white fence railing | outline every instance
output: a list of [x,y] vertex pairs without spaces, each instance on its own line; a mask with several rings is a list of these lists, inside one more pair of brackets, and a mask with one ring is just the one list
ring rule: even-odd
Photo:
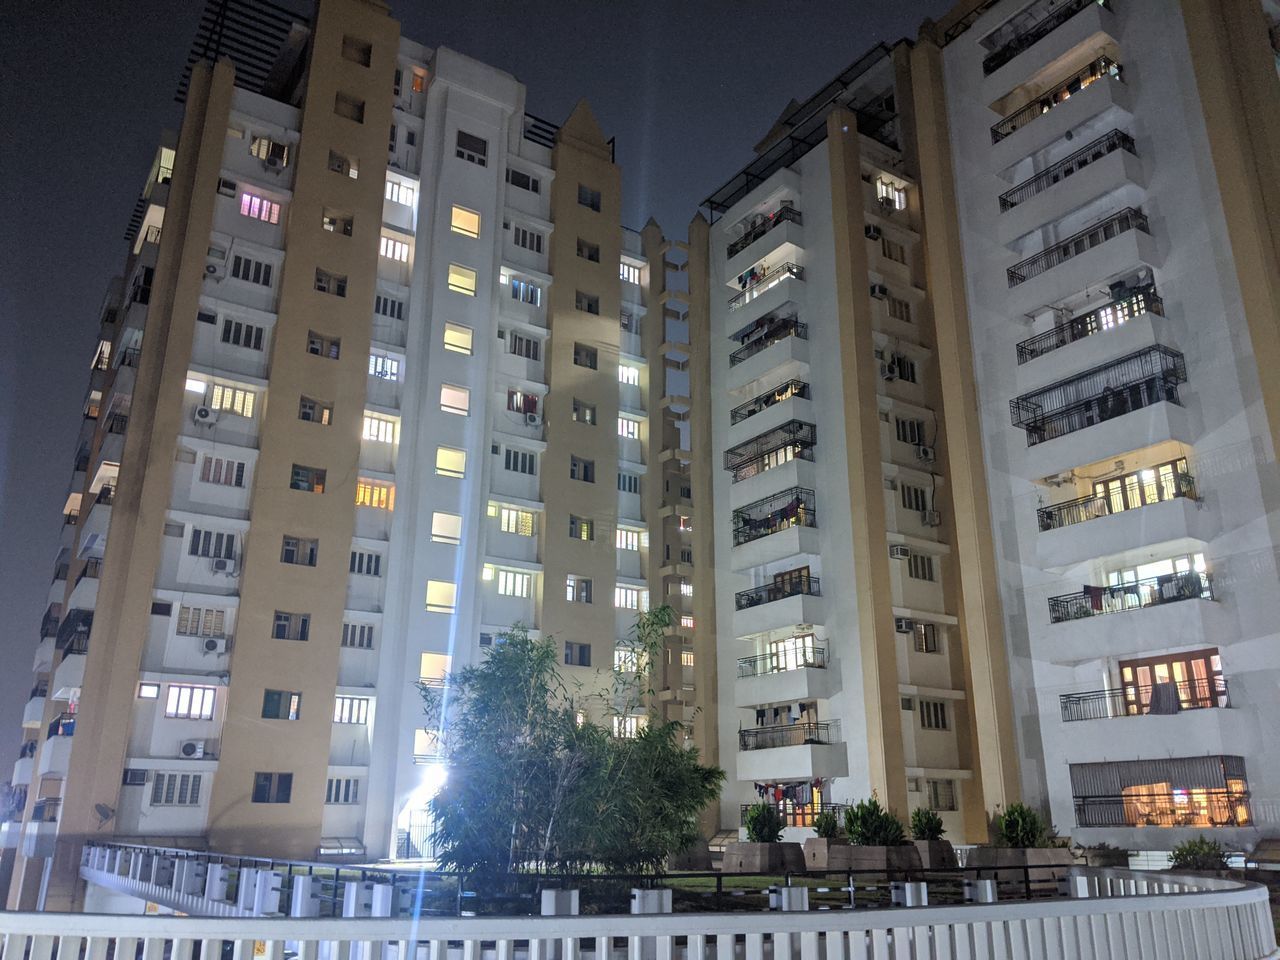
[[1126,960],[1137,957],[1233,960],[1261,960],[1276,953],[1266,887],[1220,879],[1076,868],[1065,881],[1066,897],[991,904],[870,910],[489,918],[342,918],[198,917],[0,912],[1,960],[196,960],[285,960],[505,960],[770,960],[973,960],[1034,957],[1046,960]]

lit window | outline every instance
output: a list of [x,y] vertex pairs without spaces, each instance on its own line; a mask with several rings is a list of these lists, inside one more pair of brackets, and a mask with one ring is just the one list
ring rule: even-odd
[[692,583],[685,581],[681,581],[679,588],[680,595],[684,597],[693,597],[693,587]]
[[239,415],[248,418],[253,416],[255,399],[255,395],[252,391],[214,383],[209,398],[208,404],[215,409]]
[[681,628],[686,629],[694,629],[694,618],[689,615],[682,615],[680,622]]
[[272,224],[279,223],[280,208],[279,204],[254,194],[246,192],[241,196],[240,211],[241,215]]
[[394,483],[363,478],[357,478],[356,505],[391,511],[394,510],[395,494],[395,487]]
[[534,523],[534,516],[532,512],[513,508],[503,507],[499,513],[501,532],[510,533],[522,536],[533,536],[535,532]]
[[470,392],[468,388],[443,383],[441,387],[440,400],[441,411],[464,416],[469,415],[469,400]]
[[185,381],[185,391],[195,393],[204,394],[206,390],[207,386],[206,382],[197,378],[191,377],[187,377]]
[[456,478],[461,478],[465,477],[466,454],[465,450],[439,446],[436,452],[436,474]]
[[446,350],[468,355],[472,355],[473,332],[471,328],[457,323],[446,322],[444,333],[444,346]]
[[368,375],[382,379],[395,381],[399,380],[400,359],[383,354],[370,354]]
[[370,698],[362,697],[338,696],[335,700],[335,706],[333,719],[334,723],[351,724],[366,724],[368,720]]
[[492,564],[485,564],[482,569],[482,580],[485,582],[491,582],[495,579],[496,569]]
[[639,432],[639,422],[633,419],[623,417],[619,417],[617,423],[618,436],[625,438],[637,439]]
[[448,268],[448,275],[447,284],[449,290],[469,296],[475,296],[477,287],[477,275],[475,270],[455,264],[450,264]]
[[636,738],[647,726],[647,716],[613,716],[613,732],[615,737],[629,739]]
[[683,650],[681,653],[681,667],[692,668],[695,664],[694,652],[690,650]]
[[462,525],[462,516],[445,512],[432,512],[432,530],[431,537],[433,541],[452,544],[460,544]]
[[618,370],[618,379],[620,383],[630,385],[638,385],[639,381],[639,369],[635,367],[627,365],[619,365]]
[[451,230],[464,236],[478,239],[480,231],[480,214],[462,207],[453,205],[451,216]]
[[639,284],[641,279],[641,272],[640,267],[623,261],[620,265],[620,279],[626,282],[635,284]]
[[380,240],[380,255],[399,262],[407,262],[409,258],[409,247],[407,243],[384,236]]
[[530,281],[520,279],[512,277],[510,281],[511,295],[513,299],[536,306],[541,305],[541,290],[540,286]]
[[448,581],[434,580],[428,580],[426,592],[426,609],[430,612],[453,613],[456,606],[456,584]]
[[210,720],[213,716],[216,688],[209,686],[199,686],[183,684],[170,684],[168,688],[165,715],[169,718]]
[[388,180],[386,183],[385,198],[391,202],[409,206],[413,205],[415,198],[415,191],[411,185],[395,180]]
[[567,575],[566,580],[566,598],[567,602],[592,603],[592,579],[574,575]]
[[143,699],[158,699],[160,691],[160,685],[156,683],[140,683],[138,687],[137,696]]
[[616,532],[616,548],[622,550],[639,550],[640,546],[640,536],[638,531],[619,528]]
[[622,609],[637,610],[640,608],[640,595],[641,591],[638,588],[620,585],[615,587],[615,606]]
[[363,420],[362,439],[369,441],[387,443],[397,443],[398,421],[393,418],[382,417],[377,415],[365,414]]
[[497,591],[500,595],[526,598],[530,596],[532,578],[530,574],[516,571],[504,570],[497,570]]
[[905,188],[885,179],[878,179],[876,183],[877,199],[886,205],[896,209],[905,209],[907,204]]

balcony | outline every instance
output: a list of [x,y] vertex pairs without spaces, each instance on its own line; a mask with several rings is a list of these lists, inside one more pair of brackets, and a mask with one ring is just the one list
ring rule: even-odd
[[33,665],[32,669],[34,673],[46,673],[52,667],[55,650],[55,638],[51,636],[43,636],[38,644],[33,659]]
[[983,63],[984,76],[988,76],[1047,37],[1082,11],[1099,6],[1111,10],[1109,0],[1068,0],[1058,8],[1019,32],[984,58]]
[[735,285],[735,278],[741,276],[754,265],[765,259],[789,261],[795,258],[803,248],[803,231],[800,213],[785,202],[773,214],[759,215],[743,235],[729,244],[726,253],[726,279],[730,286]]
[[1253,819],[1243,757],[1222,755],[1074,764],[1069,765],[1077,827],[1176,827],[1209,828],[1252,826]]
[[736,366],[777,343],[791,337],[807,340],[807,325],[797,320],[797,316],[793,314],[782,318],[766,317],[735,337],[743,346],[729,355],[729,363],[731,367]]
[[11,784],[15,787],[31,785],[34,773],[34,744],[31,744],[32,752],[28,753],[25,749],[21,752],[12,769]]
[[1196,709],[1224,709],[1230,706],[1226,678],[1219,676],[1204,679],[1126,688],[1108,689],[1072,694],[1063,694],[1059,696],[1062,719],[1065,722],[1153,715],[1163,716]]
[[[837,803],[811,803],[804,805],[785,801],[775,805],[784,827],[812,828],[816,817],[823,813],[830,813],[837,817],[837,823],[843,823],[844,813],[848,805]],[[740,804],[740,825],[746,827],[748,813],[756,804]]]
[[71,714],[61,714],[50,723],[47,737],[39,754],[36,772],[38,776],[65,777],[68,771],[75,725],[75,717]]
[[784,530],[799,526],[816,528],[816,496],[813,490],[796,487],[747,505],[733,511],[733,542],[736,547]]
[[746,751],[818,744],[831,744],[839,741],[839,724],[828,722],[802,723],[766,726],[739,730],[739,751]]
[[1183,354],[1162,345],[1153,345],[1010,401],[1011,423],[1025,430],[1028,447],[1104,422],[1157,403],[1166,402],[1181,406],[1177,387],[1188,380]]
[[60,813],[61,798],[51,797],[37,800],[33,805],[31,818],[24,824],[23,853],[27,858],[48,858],[53,856],[55,846],[58,820]]
[[1044,532],[1117,514],[1130,512],[1143,507],[1177,498],[1198,499],[1193,477],[1188,473],[1175,472],[1167,476],[1153,476],[1149,483],[1153,487],[1150,500],[1131,503],[1117,503],[1112,497],[1096,494],[1073,500],[1038,508],[1037,517],[1040,531]]
[[750,728],[739,730],[739,752],[736,762],[738,779],[749,781],[798,780],[846,776],[848,768],[847,753],[840,739],[839,724],[834,722],[813,722]]
[[1136,156],[1136,148],[1131,137],[1119,130],[1114,130],[1000,195],[999,200],[1001,213],[1009,211],[1033,197],[1045,191],[1107,155],[1117,150],[1124,150]]
[[1150,234],[1148,219],[1139,209],[1127,208],[1064,240],[1057,242],[1038,254],[1022,261],[1007,269],[1007,283],[1011,289],[1088,251],[1130,230],[1138,230]]
[[772,390],[765,392],[730,410],[730,424],[737,424],[756,415],[774,405],[795,397],[809,399],[809,384],[793,378],[781,384]]
[[[763,273],[753,268],[741,275],[741,291],[728,300],[728,311],[735,311],[757,301],[776,288],[793,280],[804,281],[804,269],[793,262],[785,262]],[[789,298],[780,293],[769,297],[769,303],[765,310],[778,307]]]
[[40,637],[57,637],[61,615],[60,604],[56,603],[51,603],[42,618],[40,632]]
[[840,677],[838,671],[828,670],[828,653],[825,647],[814,647],[806,650],[792,650],[739,659],[734,699],[737,706],[747,708],[773,703],[786,703],[830,698],[840,690]]
[[38,685],[32,689],[30,697],[24,706],[21,724],[24,728],[39,727],[42,722],[48,689],[46,685]]
[[812,460],[816,439],[816,428],[814,424],[797,420],[791,420],[746,442],[730,448],[724,455],[724,468],[732,473],[732,482],[739,482],[776,467],[796,458]]
[[1070,320],[1054,329],[1019,342],[1015,347],[1018,365],[1022,365],[1056,350],[1089,337],[1114,330],[1145,312],[1164,317],[1163,302],[1151,284],[1128,292],[1122,297]]
[[1187,600],[1214,600],[1211,575],[1189,571],[1109,586],[1087,586],[1079,592],[1048,598],[1050,623],[1059,623],[1109,614],[1125,612]]
[[728,245],[726,257],[731,259],[774,228],[786,222],[800,224],[802,220],[800,212],[789,204],[784,202],[778,209],[771,214],[759,217],[746,231],[743,235]]
[[83,682],[88,643],[87,633],[65,648],[55,669],[50,684],[50,696],[56,700],[70,700],[78,697]]
[[1111,79],[1122,81],[1122,67],[1106,56],[1099,58],[1045,94],[994,124],[990,129],[992,145],[998,143],[1100,80]]
[[807,575],[782,576],[776,581],[753,588],[741,591],[735,594],[735,609],[740,611],[760,605],[776,602],[790,597],[803,596],[821,597],[819,578]]

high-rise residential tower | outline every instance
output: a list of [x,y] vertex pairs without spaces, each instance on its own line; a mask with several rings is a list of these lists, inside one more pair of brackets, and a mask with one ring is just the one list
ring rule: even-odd
[[[677,610],[659,692],[667,717],[689,719],[695,633],[685,585],[691,576],[688,411],[682,254],[652,223],[641,233],[622,228],[620,175],[612,148],[583,101],[560,128],[525,113],[525,88],[510,75],[454,52],[411,43],[379,0],[321,0],[312,18],[292,18],[271,5],[221,4],[205,18],[207,62],[190,69],[181,135],[160,150],[135,214],[124,276],[108,292],[56,569],[14,781],[25,793],[24,822],[7,825],[12,907],[73,903],[79,844],[91,835],[305,859],[428,855],[426,802],[439,782],[442,734],[429,723],[418,688],[478,659],[500,631],[518,622],[559,639],[566,675],[601,687],[626,650],[635,615],[668,591]],[[623,736],[643,718],[614,718]]]

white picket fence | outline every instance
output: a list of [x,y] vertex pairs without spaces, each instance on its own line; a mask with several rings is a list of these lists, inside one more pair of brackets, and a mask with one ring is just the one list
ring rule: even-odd
[[327,919],[153,916],[0,912],[1,960],[220,960],[228,955],[234,960],[595,960],[991,960],[1256,960],[1276,956],[1276,944],[1265,887],[1227,880],[1112,870],[1078,869],[1070,897],[1028,901],[881,910],[494,918],[343,918]]

